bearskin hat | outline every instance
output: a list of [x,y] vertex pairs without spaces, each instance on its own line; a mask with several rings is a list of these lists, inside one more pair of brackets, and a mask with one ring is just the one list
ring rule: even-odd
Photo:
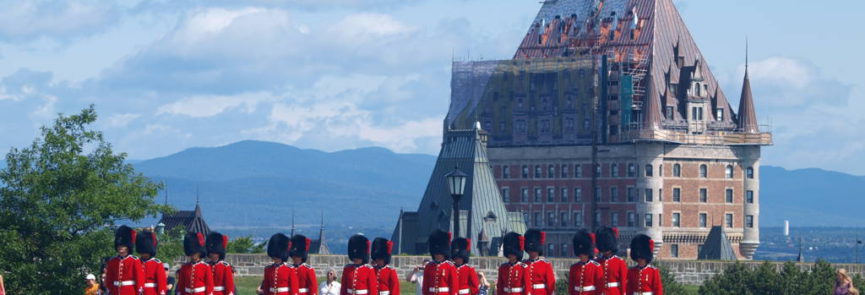
[[471,251],[471,240],[464,238],[457,238],[452,242],[451,249],[451,258],[461,258],[465,261],[463,262],[468,264]]
[[429,237],[428,240],[429,251],[432,256],[438,254],[443,255],[447,258],[450,253],[450,246],[451,234],[437,229],[432,232]]
[[525,247],[525,240],[523,236],[515,232],[511,232],[506,234],[503,238],[503,253],[506,258],[511,255],[515,255],[518,260],[522,260],[523,255]]
[[141,254],[145,253],[149,253],[153,257],[155,257],[157,252],[158,240],[155,232],[149,231],[145,231],[136,235],[136,239],[135,242],[137,253]]
[[356,234],[349,239],[348,246],[348,255],[350,259],[361,259],[363,262],[365,264],[369,262],[370,254],[370,241],[364,236],[360,234]]
[[297,234],[291,238],[291,249],[289,255],[291,257],[301,257],[302,261],[306,262],[308,258],[308,255],[312,240],[303,235]]
[[207,252],[205,236],[201,233],[190,232],[186,234],[184,238],[184,251],[187,256],[191,256],[195,253],[200,253],[201,257],[205,257]]
[[546,234],[545,232],[535,229],[530,229],[524,234],[525,240],[525,252],[537,252],[541,255],[543,255],[543,249],[545,244]]
[[115,249],[120,246],[127,246],[129,253],[132,253],[134,251],[137,232],[131,228],[127,226],[123,225],[118,228],[115,233]]
[[287,261],[289,256],[289,250],[291,246],[291,242],[289,237],[281,233],[277,233],[272,236],[268,242],[267,249],[267,253],[269,257],[282,259],[283,261]]
[[654,242],[649,236],[642,234],[635,236],[631,242],[630,249],[631,250],[630,255],[632,260],[637,261],[637,259],[645,259],[649,264],[653,259],[654,246]]
[[595,236],[584,229],[582,229],[576,233],[573,239],[573,247],[575,255],[584,255],[593,256],[595,253]]
[[597,247],[600,252],[612,251],[614,253],[618,253],[618,238],[619,234],[617,228],[602,227],[596,231]]
[[212,232],[207,235],[206,241],[207,251],[210,255],[214,253],[218,254],[221,260],[225,258],[226,250],[229,241],[229,237],[220,233],[216,232]]
[[384,238],[376,238],[372,243],[371,256],[373,260],[379,259],[383,259],[385,262],[385,264],[390,264],[392,255],[393,242]]

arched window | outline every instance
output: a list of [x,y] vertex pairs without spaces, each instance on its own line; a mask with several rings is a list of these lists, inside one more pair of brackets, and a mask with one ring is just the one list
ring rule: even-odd
[[673,176],[676,177],[681,177],[681,165],[679,164],[674,164],[673,169]]
[[707,165],[703,164],[699,166],[699,174],[701,178],[707,178],[708,176],[708,172]]
[[725,171],[725,177],[729,179],[735,178],[734,177],[734,170],[732,165],[727,165]]
[[748,167],[746,171],[747,178],[750,179],[754,179],[755,177],[755,172],[753,167]]
[[648,177],[652,177],[653,175],[653,166],[650,164],[649,164],[645,166],[645,176]]

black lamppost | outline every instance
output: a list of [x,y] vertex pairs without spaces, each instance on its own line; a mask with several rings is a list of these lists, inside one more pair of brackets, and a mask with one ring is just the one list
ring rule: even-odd
[[460,237],[459,210],[459,206],[460,200],[464,194],[464,192],[467,175],[455,167],[453,171],[445,175],[449,191],[453,199],[453,215],[454,231],[455,233],[454,238]]

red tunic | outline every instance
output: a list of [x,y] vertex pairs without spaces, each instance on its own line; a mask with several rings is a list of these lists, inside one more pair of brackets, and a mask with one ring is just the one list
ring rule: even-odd
[[302,295],[318,295],[318,286],[316,274],[314,269],[309,264],[303,263],[299,265],[294,265],[297,271],[298,283],[298,293]]
[[530,284],[529,293],[535,295],[552,295],[555,290],[555,274],[551,263],[540,258],[533,260],[529,259],[524,261],[528,269],[527,269],[530,280]]
[[400,284],[397,272],[395,268],[389,265],[382,267],[375,267],[377,277],[378,281],[378,289],[379,295],[400,295]]
[[465,264],[456,267],[456,269],[458,280],[458,287],[459,287],[457,291],[458,295],[477,295],[479,291],[479,282],[477,273],[474,267]]
[[115,295],[137,295],[144,289],[144,271],[140,260],[136,256],[128,255],[124,257],[117,256],[108,261],[106,269],[106,282],[108,290]]
[[423,295],[457,295],[458,279],[456,273],[456,268],[452,261],[446,261],[438,262],[434,261],[427,264],[424,269],[423,282],[422,289]]
[[585,262],[579,262],[571,266],[569,276],[569,294],[574,295],[592,295],[599,294],[598,286],[603,279],[602,269],[599,263],[592,260]]
[[378,294],[378,282],[374,268],[370,265],[366,264],[361,265],[349,264],[344,267],[341,285],[340,295],[374,295]]
[[233,270],[230,264],[222,260],[216,262],[210,263],[211,270],[213,278],[214,290],[213,295],[231,295],[235,294],[235,287]]
[[144,287],[143,295],[166,295],[168,291],[166,286],[167,278],[163,264],[159,259],[153,258],[142,262],[143,266],[143,272],[144,280],[143,289]]
[[661,280],[661,275],[659,269],[651,265],[648,265],[642,268],[636,266],[629,269],[627,279],[628,280],[627,289],[628,294],[647,295],[663,295],[663,288]]
[[501,265],[499,268],[498,278],[496,286],[496,295],[530,295],[529,291],[526,287],[531,285],[527,265],[521,262],[512,263],[508,262]]
[[178,273],[176,290],[178,295],[212,295],[214,285],[210,266],[206,263],[202,261],[197,262],[188,262],[182,266]]
[[626,280],[628,269],[625,261],[621,257],[613,255],[611,258],[604,258],[602,257],[598,259],[598,263],[601,264],[603,273],[603,278],[599,285],[602,294],[607,295],[626,295]]
[[296,267],[283,263],[278,264],[272,264],[266,267],[264,271],[264,276],[261,288],[265,295],[297,295],[299,282],[298,284]]

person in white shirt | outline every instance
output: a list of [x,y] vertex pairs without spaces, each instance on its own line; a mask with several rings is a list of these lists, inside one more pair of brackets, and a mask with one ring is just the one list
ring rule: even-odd
[[320,290],[319,291],[319,295],[340,295],[341,284],[337,280],[336,270],[332,269],[329,269],[326,275],[326,281],[322,282],[319,286]]
[[416,284],[416,294],[423,294],[423,270],[427,263],[431,262],[428,258],[423,261],[423,264],[414,268],[406,279],[410,282]]

